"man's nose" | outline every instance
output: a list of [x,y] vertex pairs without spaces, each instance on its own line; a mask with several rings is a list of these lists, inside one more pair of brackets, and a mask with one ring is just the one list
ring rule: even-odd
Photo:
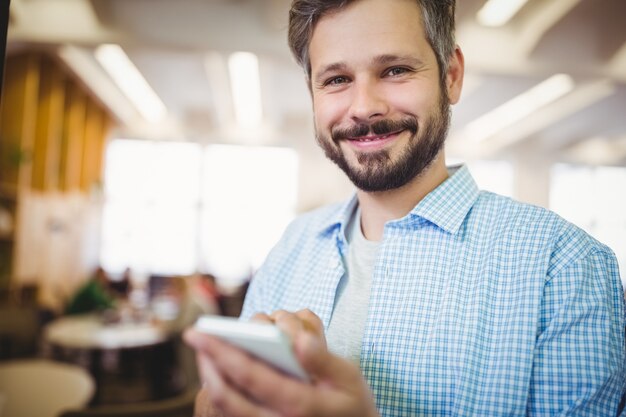
[[353,87],[353,93],[350,106],[350,118],[356,122],[369,122],[384,117],[388,111],[388,104],[380,87],[374,80],[368,79],[362,79],[354,82]]

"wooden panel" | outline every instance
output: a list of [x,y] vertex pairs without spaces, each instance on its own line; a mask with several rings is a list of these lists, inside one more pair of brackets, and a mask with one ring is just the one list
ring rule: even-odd
[[102,111],[102,128],[101,132],[97,146],[98,156],[94,163],[94,179],[102,188],[104,180],[103,176],[104,174],[104,163],[106,146],[112,122],[108,114],[104,111]]
[[[47,277],[37,275],[42,272],[32,268],[25,274],[19,266],[31,262],[36,245],[43,245],[45,257],[55,253],[42,242],[43,235],[36,233],[33,239],[26,238],[37,220],[27,196],[37,195],[49,197],[57,194],[49,191],[91,191],[93,185],[101,181],[101,174],[104,143],[110,119],[108,115],[93,99],[80,83],[64,70],[54,58],[41,52],[29,52],[7,58],[2,108],[0,112],[0,204],[9,208],[14,217],[15,230],[0,237],[0,287],[25,279],[34,282]],[[30,192],[31,188],[44,191],[44,194]]]
[[32,188],[40,190],[56,190],[59,182],[59,167],[64,105],[64,77],[57,64],[47,58],[42,60],[40,68],[41,74],[41,79],[38,105],[39,109],[36,123],[35,146],[33,155]]
[[31,55],[22,55],[7,59],[3,96],[3,105],[0,114],[0,183],[4,190],[10,189],[16,192],[19,187],[30,185],[31,168],[30,159],[34,145],[35,122],[37,114],[37,107],[39,80],[39,74],[38,57]]
[[64,123],[61,146],[61,154],[59,172],[60,181],[59,185],[61,190],[66,191],[79,190],[81,185],[81,173],[83,153],[87,99],[85,94],[79,86],[73,82],[68,82],[66,86],[66,91],[67,99],[65,105]]
[[89,102],[87,105],[82,163],[81,178],[81,190],[89,192],[94,184],[99,181],[100,177],[99,167],[101,166],[99,160],[103,157],[101,149],[105,126],[104,113],[96,104]]

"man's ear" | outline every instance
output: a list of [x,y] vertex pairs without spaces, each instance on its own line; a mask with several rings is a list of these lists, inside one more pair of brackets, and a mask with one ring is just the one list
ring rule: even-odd
[[450,59],[446,77],[446,86],[449,99],[451,104],[455,104],[459,101],[463,84],[464,72],[464,56],[459,46],[457,45]]

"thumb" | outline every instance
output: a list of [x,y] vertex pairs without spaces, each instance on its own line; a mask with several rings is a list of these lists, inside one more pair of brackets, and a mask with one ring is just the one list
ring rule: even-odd
[[335,385],[342,385],[341,381],[354,375],[359,373],[357,368],[347,361],[329,352],[324,342],[318,337],[310,332],[301,332],[297,337],[294,343],[295,352],[301,364],[313,379],[329,382]]

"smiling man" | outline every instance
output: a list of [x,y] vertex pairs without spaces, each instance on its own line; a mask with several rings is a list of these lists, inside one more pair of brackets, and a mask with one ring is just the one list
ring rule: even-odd
[[298,358],[313,380],[304,384],[279,373],[221,341],[189,330],[187,340],[198,352],[200,373],[206,383],[197,400],[198,416],[274,416],[573,415],[616,416],[623,405],[626,366],[624,298],[615,257],[608,248],[549,211],[478,190],[466,167],[446,168],[443,147],[448,130],[451,106],[460,99],[465,59],[454,40],[454,0],[294,0],[290,14],[289,40],[293,53],[306,74],[312,96],[317,140],[329,159],[336,163],[357,187],[356,195],[344,204],[322,208],[295,219],[253,280],[241,318],[273,322],[291,335]]

